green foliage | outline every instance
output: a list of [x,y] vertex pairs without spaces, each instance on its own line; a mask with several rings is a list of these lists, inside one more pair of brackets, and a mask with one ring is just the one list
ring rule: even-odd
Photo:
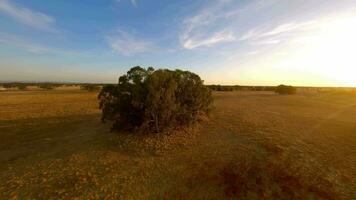
[[208,86],[211,90],[216,91],[231,91],[240,90],[240,86],[236,85],[235,86],[221,85],[210,85]]
[[80,85],[81,90],[86,90],[90,92],[97,91],[101,90],[100,89],[100,86],[95,84],[82,84],[84,85]]
[[238,91],[242,90],[249,91],[275,91],[275,87],[269,86],[248,86],[230,85],[210,85],[208,86],[211,90],[216,91]]
[[98,97],[100,101],[100,107],[102,110],[102,121],[112,121],[112,130],[127,129],[139,129],[151,132],[161,132],[169,128],[175,128],[197,122],[201,116],[206,115],[210,109],[212,104],[212,98],[210,89],[204,86],[202,81],[198,75],[187,71],[176,70],[174,71],[166,69],[155,70],[151,67],[147,69],[139,67],[135,67],[128,71],[126,75],[120,76],[118,85],[108,85],[103,87]]
[[18,83],[14,82],[12,83],[4,83],[3,82],[2,87],[8,89],[12,88],[16,88],[20,90],[25,90],[27,88],[27,84],[25,83]]
[[284,85],[280,85],[275,88],[275,92],[281,95],[289,95],[296,94],[297,90],[295,87],[291,86]]
[[17,84],[17,88],[20,90],[26,90],[27,89],[27,85],[23,84],[19,84],[18,86]]
[[273,86],[265,86],[263,90],[264,91],[275,91],[275,87]]
[[42,89],[49,90],[53,90],[55,86],[55,85],[47,83],[41,83],[43,84],[39,84],[38,87]]
[[6,83],[2,84],[2,87],[8,89],[16,86],[12,85],[14,84],[9,83]]

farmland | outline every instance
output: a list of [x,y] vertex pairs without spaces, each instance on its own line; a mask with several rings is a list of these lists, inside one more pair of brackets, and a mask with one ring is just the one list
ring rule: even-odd
[[56,90],[52,91],[0,91],[0,199],[48,199],[52,198],[65,199],[71,198],[88,199],[114,198],[129,199],[213,199],[231,198],[256,199],[264,198],[269,199],[356,199],[356,94],[351,93],[315,92],[303,92],[289,96],[277,95],[271,92],[236,91],[232,92],[214,92],[214,108],[209,118],[198,125],[183,131],[176,131],[169,134],[145,135],[120,132],[109,133],[110,125],[101,123],[96,92],[89,92],[77,90]]

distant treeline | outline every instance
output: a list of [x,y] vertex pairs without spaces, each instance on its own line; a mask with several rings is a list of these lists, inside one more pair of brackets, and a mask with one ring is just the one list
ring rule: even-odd
[[[6,83],[0,83],[0,87],[2,86],[3,88],[8,89],[13,89],[17,88],[19,90],[26,90],[30,86],[38,87],[38,88],[46,90],[52,90],[58,87],[62,87],[64,86],[68,87],[72,86],[76,86],[80,87],[81,90],[94,91],[99,91],[103,86],[108,85],[115,85],[113,84],[103,84],[81,83],[53,83],[49,82],[33,83],[11,82],[8,82]],[[272,86],[250,86],[230,85],[207,85],[207,87],[211,89],[213,91],[274,91],[276,87]]]
[[103,87],[102,85],[94,84],[84,84],[80,85],[81,90],[86,90],[91,92],[94,91],[98,91]]
[[[88,83],[66,83],[44,82],[0,82],[0,90],[37,90],[32,87],[36,87],[42,90],[52,90],[58,87],[77,87],[81,89],[81,90],[85,90],[90,92],[99,91],[106,85],[117,85],[115,84],[110,84]],[[283,93],[283,90],[277,88],[281,86],[252,86],[230,85],[205,85],[213,91],[263,91],[273,91],[278,93],[281,92]],[[356,87],[299,87],[295,87],[299,90],[297,91],[306,92],[331,93],[356,93]],[[295,93],[293,90],[291,93]]]
[[275,91],[276,86],[250,86],[230,85],[208,85],[209,88],[214,91],[249,91]]
[[48,90],[52,90],[58,87],[69,87],[73,86],[73,87],[77,86],[81,88],[79,89],[90,91],[97,91],[101,89],[103,85],[103,84],[80,83],[54,83],[48,82],[34,83],[14,82],[6,82],[4,83],[0,83],[0,88],[11,89],[25,90],[28,89],[29,86],[33,87],[37,87],[41,89]]
[[0,87],[1,86],[4,88],[8,88],[6,89],[12,88],[25,89],[29,86],[36,86],[43,89],[52,89],[56,87],[61,87],[59,86],[68,85],[69,87],[69,84],[55,83],[44,83],[46,82],[40,83],[31,83],[13,82],[8,82],[6,83],[0,83]]

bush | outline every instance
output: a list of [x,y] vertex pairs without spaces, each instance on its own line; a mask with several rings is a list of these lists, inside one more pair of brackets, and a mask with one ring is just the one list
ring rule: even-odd
[[4,83],[2,84],[3,88],[4,88],[8,89],[16,87],[16,84],[12,83]]
[[220,85],[209,85],[208,87],[213,91],[230,91],[239,90],[240,88],[240,86],[234,86],[222,85],[224,86]]
[[203,82],[198,75],[187,71],[176,70],[174,71],[166,69],[155,70],[151,67],[147,69],[139,67],[135,67],[128,71],[126,75],[120,76],[118,85],[108,85],[103,87],[98,97],[100,101],[100,108],[102,111],[102,122],[112,121],[112,130],[128,129],[129,130],[138,129],[150,132],[161,132],[169,128],[177,128],[181,126],[192,124],[198,121],[200,117],[206,115],[210,110],[212,103],[212,98],[210,89],[203,85]]
[[42,89],[49,90],[53,90],[54,89],[54,85],[45,83],[41,84],[40,83],[38,87]]
[[281,95],[289,95],[296,94],[296,90],[297,91],[295,87],[292,86],[280,85],[275,88],[275,92]]
[[80,85],[81,90],[86,90],[90,92],[96,91],[100,90],[100,86],[99,85],[91,84],[83,84],[85,85]]
[[18,83],[14,82],[12,83],[3,83],[1,86],[6,89],[17,88],[19,90],[25,90],[27,88],[27,84],[25,83]]
[[28,87],[24,84],[21,84],[17,85],[17,88],[20,90],[26,90],[27,88]]

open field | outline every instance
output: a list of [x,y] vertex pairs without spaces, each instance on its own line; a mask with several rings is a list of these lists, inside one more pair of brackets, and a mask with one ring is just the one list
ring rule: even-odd
[[209,119],[188,132],[179,132],[166,136],[138,136],[125,133],[109,133],[109,125],[100,123],[100,112],[98,108],[97,93],[86,92],[77,90],[0,92],[0,199],[68,199],[72,198],[87,199],[110,199],[114,198],[127,199],[215,199],[234,198],[243,199],[356,199],[356,94],[348,93],[305,93],[289,96],[280,96],[270,92],[214,92],[215,107]]

